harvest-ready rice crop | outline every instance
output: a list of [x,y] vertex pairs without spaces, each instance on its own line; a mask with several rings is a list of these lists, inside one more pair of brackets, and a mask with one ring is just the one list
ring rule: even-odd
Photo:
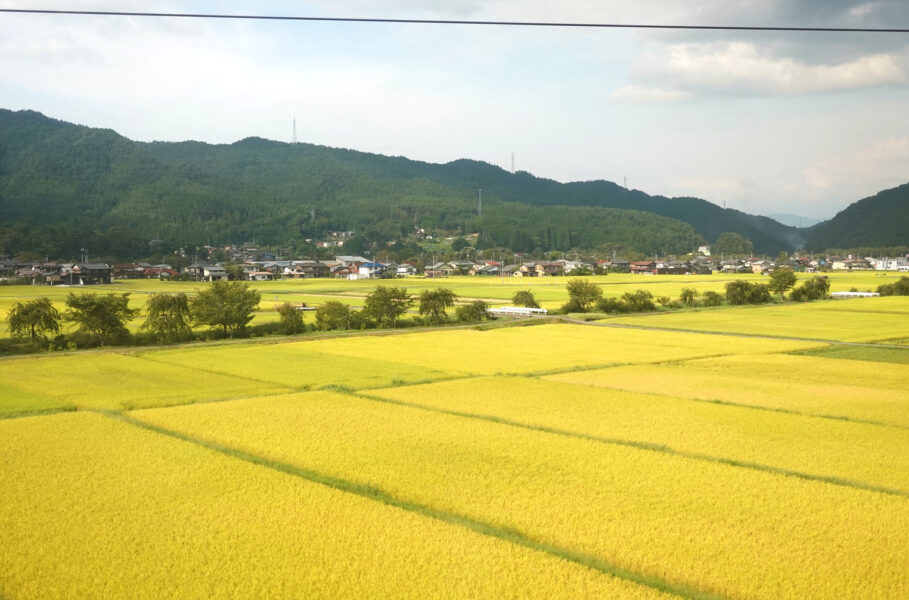
[[0,422],[0,596],[21,600],[57,598],[101,599],[174,598],[415,598],[623,598],[653,600],[671,597],[565,560],[359,496],[256,465],[97,414],[73,413]]
[[588,555],[635,572],[728,597],[821,599],[834,598],[894,598],[909,595],[909,527],[909,501],[903,497],[686,458],[663,452],[610,445],[332,393],[316,392],[280,397],[136,412],[138,419],[334,477],[370,485],[423,506],[491,523],[556,547]]
[[809,414],[878,422],[909,427],[909,365],[795,355],[767,354],[757,361],[750,357],[731,356],[694,360],[672,365],[634,366],[555,375],[548,378],[554,381],[572,382],[624,390],[755,406]]
[[[909,336],[909,320],[903,310],[909,307],[909,299],[901,297],[894,301],[888,298],[873,298],[807,303],[682,312],[613,318],[607,321],[612,323],[695,331],[706,331],[859,342],[877,341]],[[883,301],[888,310],[867,310],[876,303]]]
[[446,366],[441,363],[425,368],[387,360],[379,353],[366,360],[321,352],[319,343],[308,341],[276,344],[247,344],[153,352],[143,355],[150,361],[181,366],[240,377],[269,384],[308,389],[331,385],[359,388],[380,387],[401,383],[449,378],[454,375],[442,370]]
[[71,409],[75,409],[75,406],[46,395],[21,389],[5,383],[0,383],[0,418],[7,416]]
[[[639,394],[602,388],[515,377],[492,377],[370,391],[370,395],[430,408],[556,430],[566,435],[590,436],[619,443],[665,446],[674,451],[702,456],[705,460],[734,461],[758,468],[782,469],[808,477],[830,477],[903,491],[909,498],[909,430],[836,420],[814,418],[772,411],[757,411],[743,407],[691,401],[667,396]],[[583,379],[584,373],[576,373],[576,379]]]
[[74,355],[53,355],[11,359],[0,361],[0,380],[12,389],[12,393],[0,399],[0,413],[52,408],[54,404],[84,408],[126,408],[168,405],[216,399],[233,398],[255,394],[261,395],[288,390],[284,387],[247,380],[225,374],[216,374],[189,367],[178,367],[151,362],[135,356],[106,352],[94,352]]
[[549,324],[526,327],[501,328],[483,331],[475,329],[416,333],[397,336],[340,338],[315,342],[313,351],[342,355],[368,360],[381,359],[429,368],[433,367],[468,374],[528,373],[588,366],[657,362],[726,354],[734,351],[742,354],[790,351],[815,347],[817,344],[782,340],[733,338],[734,350],[730,348],[730,340],[722,336],[655,331],[647,331],[573,324]]

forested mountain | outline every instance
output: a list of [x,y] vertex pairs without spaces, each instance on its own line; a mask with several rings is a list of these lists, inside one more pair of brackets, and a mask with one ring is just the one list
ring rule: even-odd
[[[752,240],[757,251],[769,253],[801,246],[801,230],[782,225],[770,219],[721,208],[701,199],[652,196],[602,181],[563,184],[521,172],[514,174],[485,163],[463,159],[442,165],[307,144],[289,144],[251,138],[231,144],[133,142],[111,131],[69,124],[34,112],[0,110],[0,252],[31,251],[52,256],[71,255],[81,247],[89,247],[93,254],[126,257],[148,254],[147,241],[160,238],[165,246],[246,241],[303,247],[305,238],[319,239],[331,230],[354,230],[372,244],[403,238],[417,227],[481,233],[480,246],[504,246],[521,251],[617,246],[649,254],[688,252],[702,241],[713,242],[723,231],[737,232]],[[476,192],[483,189],[483,214],[478,218]]]
[[897,187],[882,191],[875,195],[855,202],[829,220],[812,228],[805,247],[813,249],[896,246],[909,244],[909,183]]

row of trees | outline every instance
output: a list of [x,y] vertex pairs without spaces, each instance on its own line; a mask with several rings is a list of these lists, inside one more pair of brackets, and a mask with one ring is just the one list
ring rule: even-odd
[[[129,307],[129,293],[116,294],[70,293],[65,300],[66,310],[61,314],[47,297],[15,303],[9,313],[8,320],[11,337],[27,341],[35,348],[45,348],[49,345],[51,336],[59,336],[62,323],[71,323],[76,330],[66,344],[104,346],[111,343],[123,343],[131,338],[125,323],[140,315],[140,309]],[[260,293],[240,282],[216,282],[190,299],[183,293],[154,293],[149,296],[146,303],[146,319],[139,330],[149,333],[157,342],[172,342],[192,338],[192,326],[209,326],[223,335],[231,337],[244,329],[251,320],[260,300]]]
[[[131,336],[125,324],[140,315],[141,309],[129,307],[129,293],[116,294],[70,293],[66,300],[66,310],[60,313],[47,297],[16,303],[10,311],[8,319],[11,336],[35,349],[49,348],[52,341],[56,347],[78,347],[143,342],[142,335],[157,343],[172,343],[195,338],[194,327],[205,326],[217,337],[232,337],[245,334],[261,299],[260,294],[244,282],[217,281],[191,298],[183,293],[152,293],[145,302],[145,320],[139,328],[139,334]],[[416,302],[419,316],[406,324],[440,325],[450,321],[448,310],[455,306],[457,297],[452,290],[444,288],[424,291],[414,298],[404,287],[378,286],[366,297],[363,310],[356,310],[338,301],[328,301],[316,310],[316,327],[321,330],[380,328],[393,328],[402,325],[402,317]],[[289,302],[278,306],[279,321],[268,332],[292,335],[307,331],[301,312]],[[481,300],[455,307],[456,320],[463,322],[483,321],[487,316],[487,304]],[[71,323],[76,330],[69,336],[60,336],[63,323]]]
[[366,298],[362,310],[357,311],[339,301],[329,301],[319,306],[315,312],[316,327],[321,330],[362,329],[374,327],[393,328],[401,325],[401,317],[417,302],[420,324],[440,325],[450,321],[448,310],[454,307],[456,319],[461,322],[474,322],[486,319],[488,306],[486,302],[478,300],[455,307],[457,296],[452,290],[445,288],[422,291],[418,297],[411,296],[404,287],[377,286]]
[[[732,305],[758,304],[771,302],[774,294],[779,294],[782,299],[787,291],[792,290],[791,299],[799,301],[818,300],[829,296],[830,281],[825,277],[814,277],[796,288],[797,279],[792,269],[780,268],[773,272],[768,283],[757,283],[741,280],[726,283],[725,294],[710,290],[699,295],[695,288],[683,288],[677,301],[667,297],[654,297],[650,291],[641,289],[625,293],[619,298],[604,298],[602,288],[590,281],[582,279],[570,279],[566,285],[570,300],[560,308],[562,313],[581,313],[594,311],[608,313],[648,312],[657,310],[657,304],[670,308],[692,307],[700,305],[709,307],[720,306],[725,302]],[[904,286],[909,295],[909,276]],[[894,288],[899,290],[900,281]],[[520,305],[516,294],[515,303]]]

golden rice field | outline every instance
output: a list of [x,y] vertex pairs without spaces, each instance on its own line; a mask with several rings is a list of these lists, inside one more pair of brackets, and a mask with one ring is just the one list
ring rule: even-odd
[[[58,598],[527,598],[880,600],[909,597],[909,348],[887,344],[824,343],[817,339],[886,341],[902,335],[909,299],[885,298],[682,313],[590,323],[305,338],[26,356],[0,360],[0,598],[7,600]],[[653,323],[679,315],[696,319],[677,328]],[[339,294],[334,281],[314,293]]]
[[610,323],[706,332],[739,333],[791,337],[796,333],[801,337],[826,340],[864,342],[897,340],[909,337],[909,309],[904,297],[883,297],[834,300],[828,302],[738,307],[734,309],[689,311],[611,318]]
[[[414,277],[386,281],[385,284],[405,287],[416,296],[423,290],[439,287],[451,288],[461,299],[483,299],[494,305],[507,304],[516,290],[531,290],[544,308],[557,308],[568,300],[565,285],[569,277],[524,278],[520,277],[499,278],[493,277],[458,276],[433,279]],[[262,301],[252,324],[277,321],[276,306],[285,302],[315,306],[332,299],[355,307],[362,307],[364,297],[376,286],[376,280],[323,279],[250,282],[251,286],[261,293]],[[43,296],[49,297],[60,311],[64,310],[66,296],[71,292],[118,293],[129,292],[131,308],[144,308],[147,295],[154,292],[185,293],[192,296],[204,287],[203,283],[153,280],[119,280],[112,284],[83,287],[46,286],[0,286],[0,316],[4,316],[15,302]],[[747,274],[732,275],[716,273],[709,275],[676,275],[654,276],[615,274],[588,278],[602,287],[605,297],[615,297],[642,288],[650,291],[656,297],[677,298],[683,288],[693,288],[702,293],[709,290],[723,292],[727,282],[741,279],[757,282],[766,281],[766,276]],[[894,282],[899,276],[895,273],[833,271],[827,274],[831,280],[831,291],[844,291],[852,289],[871,290],[882,284]],[[141,316],[128,324],[130,331],[136,331],[145,318]],[[0,321],[0,335],[6,335],[7,326],[5,318]],[[312,313],[306,313],[303,319],[312,323]],[[810,274],[799,274],[800,279],[809,278]]]

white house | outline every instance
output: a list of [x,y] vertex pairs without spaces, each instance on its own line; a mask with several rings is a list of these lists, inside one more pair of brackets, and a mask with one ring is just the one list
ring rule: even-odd
[[885,258],[871,259],[874,270],[901,271],[909,270],[909,258],[905,257],[899,257],[893,258],[883,257]]
[[385,265],[377,262],[369,262],[358,265],[358,279],[370,278],[374,278],[382,275],[385,270]]

